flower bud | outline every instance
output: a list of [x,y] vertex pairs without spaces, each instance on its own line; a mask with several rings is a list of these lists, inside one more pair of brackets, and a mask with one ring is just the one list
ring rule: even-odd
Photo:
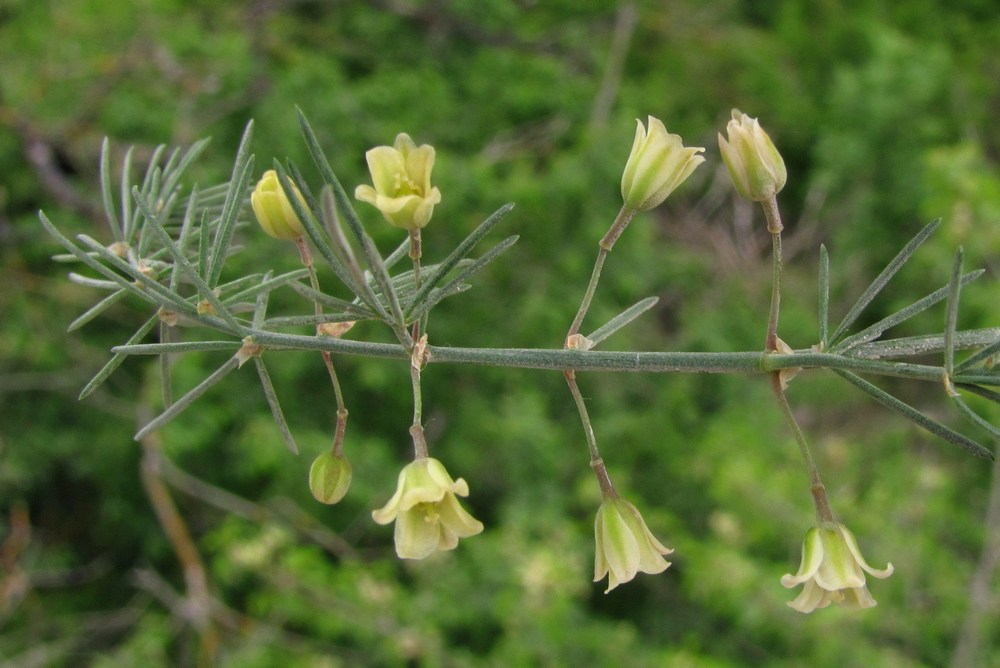
[[371,204],[381,211],[386,220],[393,226],[411,231],[424,228],[432,217],[434,205],[441,201],[441,194],[437,187],[432,187],[430,183],[431,172],[435,161],[435,149],[429,145],[417,146],[407,134],[401,132],[396,138],[393,146],[380,146],[367,151],[366,158],[374,186],[361,185],[356,188],[355,195],[357,199]]
[[720,133],[718,136],[721,153],[737,191],[743,198],[754,201],[765,201],[777,194],[785,185],[787,178],[787,172],[782,158],[767,134],[760,126],[757,120],[733,108],[732,117],[727,126],[728,142]]
[[[263,175],[251,195],[251,205],[260,226],[267,234],[277,239],[286,240],[295,240],[304,236],[305,232],[301,222],[284,191],[275,170],[268,170]],[[296,187],[292,184],[293,190],[304,208],[305,202],[301,194]]]
[[334,504],[338,502],[346,495],[352,479],[352,467],[346,458],[341,454],[336,454],[328,451],[319,455],[312,463],[309,474],[310,491],[316,500],[325,504]]
[[685,180],[704,159],[700,154],[705,148],[683,147],[681,136],[668,133],[664,125],[659,119],[649,116],[647,130],[637,118],[637,127],[632,148],[623,173],[621,188],[625,206],[636,212],[646,211],[662,203],[671,192]]

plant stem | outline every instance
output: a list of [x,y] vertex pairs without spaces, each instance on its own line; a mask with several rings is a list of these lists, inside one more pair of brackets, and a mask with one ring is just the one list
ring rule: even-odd
[[[220,636],[212,618],[213,607],[206,569],[186,523],[177,508],[161,474],[162,445],[158,431],[153,431],[142,437],[141,479],[149,501],[182,569],[185,583],[186,596],[183,612],[186,621],[190,622],[198,634],[199,644],[198,660],[200,665],[214,665],[221,643]],[[148,410],[144,405],[139,408],[144,412]],[[141,423],[149,422],[144,415]]]
[[586,291],[577,313],[567,334],[567,338],[577,334],[588,311],[600,279],[602,269],[608,253],[608,248],[600,247]]
[[586,405],[575,378],[575,372],[567,369],[564,374],[578,411],[583,427],[590,455],[590,464],[597,477],[604,497],[617,497],[616,493],[608,475],[596,442],[596,438]]
[[414,403],[413,422],[409,430],[413,439],[415,459],[419,459],[428,457],[428,450],[423,428],[421,423],[422,417],[422,406],[421,373],[419,369],[411,365],[411,382],[413,390]]
[[419,459],[428,457],[428,451],[422,424],[422,403],[421,370],[427,359],[427,339],[426,334],[415,342],[411,355],[410,372],[412,389],[414,401],[413,420],[410,430],[414,445],[415,458]]
[[592,463],[600,459],[600,454],[596,442],[596,438],[594,432],[585,403],[575,378],[575,373],[572,370],[563,372],[582,421]]
[[[333,363],[330,351],[322,350],[321,355],[331,381],[337,406],[335,431],[331,448],[334,455],[341,455],[343,450],[343,444],[348,414],[337,372]],[[300,237],[296,241],[301,260],[308,272],[311,287],[315,292],[320,293],[320,287],[311,252],[304,239]],[[324,313],[322,306],[318,301],[314,301],[314,312],[316,316],[320,316]],[[318,329],[317,336],[322,336]]]
[[609,230],[599,243],[600,248],[610,252],[617,240],[637,213],[635,210],[623,206]]
[[599,243],[599,251],[593,269],[592,274],[576,316],[567,334],[567,338],[577,334],[588,311],[600,279],[604,262],[616,242],[636,213],[635,211],[623,206],[609,230]]
[[810,483],[818,522],[830,522],[834,521],[824,486],[804,435],[796,420],[782,387],[779,373],[773,373],[771,379],[772,389],[782,413],[791,429],[810,477]]
[[[835,354],[802,350],[787,354],[775,353],[764,355],[759,351],[723,352],[591,351],[560,349],[488,348],[427,346],[427,361],[432,363],[471,364],[512,368],[587,371],[617,371],[659,373],[767,373],[794,368],[818,368],[841,369],[887,376],[942,382],[942,367],[900,362],[864,359]],[[272,350],[326,350],[338,354],[391,359],[410,359],[410,352],[400,344],[379,343],[282,333],[265,330],[250,330],[256,344]],[[115,353],[140,354],[159,354],[165,350],[162,344],[135,344],[112,348]],[[955,382],[990,382],[990,377],[982,379],[963,375],[954,377]],[[210,342],[212,349],[221,349],[221,342]],[[232,349],[240,347],[237,341],[229,344]]]
[[772,236],[773,256],[773,273],[771,299],[767,332],[765,343],[765,352],[775,352],[777,348],[777,331],[780,307],[782,268],[782,245],[781,232],[783,228],[775,196],[773,195],[761,203],[767,219],[768,229]]
[[412,260],[414,273],[414,279],[415,283],[414,290],[419,290],[421,284],[420,269],[420,260],[422,255],[421,236],[421,230],[417,228],[409,231],[410,245],[409,256]]

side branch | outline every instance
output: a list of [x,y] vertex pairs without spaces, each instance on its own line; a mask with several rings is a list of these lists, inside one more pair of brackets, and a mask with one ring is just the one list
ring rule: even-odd
[[[848,370],[863,373],[941,382],[944,374],[941,367],[908,363],[855,358],[836,354],[807,351],[797,351],[791,354],[763,353],[759,351],[733,352],[660,352],[648,351],[632,352],[556,349],[442,347],[428,346],[428,363],[468,364],[549,370],[646,372],[651,373],[767,373],[794,368],[824,368]],[[409,360],[411,354],[398,344],[372,343],[332,338],[259,331],[252,332],[253,343],[272,350],[317,350],[340,354],[405,360]],[[161,344],[118,346],[116,352],[156,354],[164,351]]]

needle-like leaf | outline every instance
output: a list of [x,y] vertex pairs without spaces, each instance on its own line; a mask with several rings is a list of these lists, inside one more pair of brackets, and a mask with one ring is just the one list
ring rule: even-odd
[[897,255],[865,290],[830,337],[830,343],[834,344],[856,320],[864,310],[899,270],[912,256],[920,246],[936,229],[940,223],[940,219],[936,219],[923,228]]
[[974,441],[924,414],[881,389],[849,371],[834,368],[833,371],[883,405],[905,417],[931,433],[967,451],[977,457],[993,461],[994,457],[990,451]]
[[621,313],[586,337],[595,345],[603,341],[633,321],[654,306],[658,301],[658,297],[649,297],[637,303]]
[[819,328],[820,342],[823,350],[828,349],[829,321],[830,272],[829,255],[825,245],[821,244],[820,248],[818,307]]

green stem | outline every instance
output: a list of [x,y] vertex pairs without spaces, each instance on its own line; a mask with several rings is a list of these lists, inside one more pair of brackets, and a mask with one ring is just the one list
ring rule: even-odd
[[[790,354],[762,355],[760,351],[710,353],[706,352],[597,351],[591,350],[447,347],[428,346],[428,361],[434,363],[467,364],[515,368],[586,371],[618,371],[660,373],[766,373],[793,368],[821,368],[842,369],[888,376],[942,382],[942,368],[934,366],[853,358],[836,354],[801,351]],[[410,359],[410,351],[398,344],[377,343],[282,333],[263,330],[252,330],[251,335],[255,344],[274,350],[327,350],[338,354],[391,359]],[[169,349],[169,344],[136,344],[113,347],[113,353],[158,354]],[[206,342],[214,349],[222,349],[222,342]],[[955,377],[955,382],[970,382],[966,376]],[[231,348],[238,348],[240,344],[233,342]]]
[[834,521],[826,493],[825,488],[803,432],[799,426],[783,390],[779,373],[773,373],[771,378],[774,395],[785,419],[792,431],[804,462],[809,473],[811,489],[813,495],[817,518],[820,523]]
[[765,347],[766,352],[774,352],[778,350],[777,343],[778,338],[777,334],[780,306],[782,267],[782,253],[781,233],[772,233],[773,259],[773,272],[771,300]]
[[623,206],[612,225],[599,243],[599,250],[588,286],[575,318],[567,334],[567,338],[577,334],[588,311],[600,280],[602,268],[607,256],[636,213],[635,211]]
[[590,455],[590,465],[597,476],[602,492],[602,496],[614,498],[618,497],[616,493],[599,452],[594,431],[584,399],[580,391],[573,371],[567,370],[564,375],[578,411],[583,427]]
[[781,232],[783,228],[777,205],[776,198],[773,194],[769,199],[761,203],[767,219],[768,229],[772,236],[773,256],[773,273],[771,299],[767,332],[765,343],[765,352],[771,353],[777,351],[777,331],[780,307],[782,268],[782,247]]
[[637,213],[635,210],[623,206],[609,230],[599,243],[601,249],[610,252],[617,240]]
[[422,401],[421,378],[421,370],[417,364],[411,362],[411,381],[414,401],[413,422],[409,430],[413,439],[415,459],[419,459],[428,457],[428,450],[423,428],[421,423],[422,419]]
[[422,255],[421,238],[421,230],[417,228],[409,231],[410,245],[409,256],[412,260],[414,273],[414,279],[415,283],[414,290],[418,291],[421,285],[420,268],[420,260]]
[[567,338],[577,334],[588,311],[600,279],[602,269],[608,253],[608,249],[601,247],[598,253],[589,283],[586,289],[585,294],[571,326],[567,334]]
[[596,438],[583,397],[580,391],[573,371],[565,371],[564,375],[577,408],[582,422],[592,462],[600,460],[600,454],[596,442]]
[[[348,414],[337,372],[333,363],[330,351],[322,350],[321,355],[331,381],[337,406],[335,431],[331,448],[334,455],[341,455],[343,450],[343,444]],[[296,241],[301,260],[308,272],[311,287],[316,293],[320,293],[320,287],[311,252],[304,239],[300,237]],[[314,301],[314,312],[316,316],[322,316],[323,312],[322,306],[318,301]]]

